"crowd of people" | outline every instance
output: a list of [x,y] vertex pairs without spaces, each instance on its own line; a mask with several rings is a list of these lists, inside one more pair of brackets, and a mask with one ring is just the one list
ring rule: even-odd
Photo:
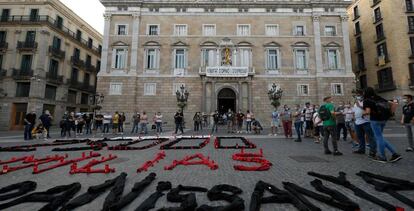
[[[341,102],[336,106],[332,97],[325,97],[322,105],[307,103],[302,107],[297,105],[290,108],[287,104],[271,112],[270,119],[270,131],[269,136],[283,135],[288,139],[292,138],[295,130],[295,142],[301,142],[305,138],[313,139],[315,143],[323,143],[325,154],[342,155],[338,148],[338,140],[351,141],[355,154],[365,154],[368,147],[369,149],[368,156],[379,162],[395,162],[402,158],[396,151],[394,146],[382,135],[386,123],[396,111],[397,105],[378,96],[372,88],[367,88],[366,90],[358,92],[352,102]],[[61,137],[77,136],[100,133],[105,134],[124,134],[124,125],[127,120],[125,113],[121,112],[99,114],[66,112],[59,123],[61,130]],[[237,113],[230,109],[225,112],[216,111],[210,114],[202,112],[196,112],[193,117],[193,130],[198,133],[204,129],[210,130],[212,134],[217,132],[219,127],[227,129],[227,133],[248,133],[260,134],[263,130],[262,124],[249,109],[244,114],[240,109]],[[27,114],[25,120],[24,140],[29,140],[35,138],[51,138],[49,133],[53,118],[47,109],[39,118],[39,124],[35,126],[37,114],[33,111]],[[159,111],[152,116],[152,121],[145,111],[141,113],[137,112],[131,118],[132,127],[131,134],[148,134],[148,125],[160,136],[163,132],[163,115]],[[403,101],[401,124],[406,128],[408,143],[407,152],[413,152],[414,103],[412,95],[405,95]],[[184,133],[185,124],[183,111],[179,110],[174,114],[175,134]],[[391,152],[391,158],[387,160],[385,150]],[[333,152],[331,151],[328,143],[331,138]]]

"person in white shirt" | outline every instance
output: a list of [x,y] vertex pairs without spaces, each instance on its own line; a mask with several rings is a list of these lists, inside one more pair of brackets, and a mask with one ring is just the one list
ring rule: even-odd
[[346,104],[344,109],[345,121],[345,125],[351,137],[351,139],[356,139],[355,135],[354,124],[354,112],[349,102],[348,104]]
[[103,124],[103,133],[109,133],[109,127],[112,119],[112,115],[108,114],[106,114],[104,115]]
[[155,119],[156,129],[157,134],[162,134],[162,120],[163,116],[162,116],[161,112],[159,112],[155,115]]
[[314,126],[314,133],[315,143],[320,143],[323,133],[323,122],[321,118],[319,116],[319,112],[318,114],[319,109],[319,105],[315,105],[315,111],[312,118]]
[[354,115],[355,121],[355,131],[357,135],[359,142],[359,149],[355,151],[354,152],[354,153],[359,154],[365,154],[366,142],[365,137],[369,138],[368,139],[369,145],[370,150],[369,157],[374,158],[376,157],[376,141],[374,137],[374,134],[371,127],[370,121],[368,116],[364,115],[363,102],[362,95],[358,95],[356,98],[356,101],[353,108]]

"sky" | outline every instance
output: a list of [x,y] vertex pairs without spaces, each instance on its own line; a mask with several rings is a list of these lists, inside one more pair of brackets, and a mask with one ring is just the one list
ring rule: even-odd
[[100,0],[59,0],[72,10],[85,21],[103,35],[104,21],[103,14],[105,9],[103,5],[98,1]]

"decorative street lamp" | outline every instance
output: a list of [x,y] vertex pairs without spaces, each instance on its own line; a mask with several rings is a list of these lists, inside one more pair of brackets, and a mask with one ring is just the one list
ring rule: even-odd
[[276,110],[280,105],[280,100],[283,94],[283,90],[280,87],[273,83],[272,87],[269,91],[268,89],[268,95],[270,102],[271,100],[271,104]]
[[184,85],[181,85],[180,89],[176,91],[177,105],[180,109],[182,112],[187,105],[187,101],[189,96],[189,93],[187,89],[185,89]]
[[96,94],[90,96],[89,100],[90,100],[91,109],[93,109],[94,115],[95,117],[96,113],[96,110],[100,110],[102,108],[101,104],[102,104],[104,99],[104,95],[100,93],[96,93]]

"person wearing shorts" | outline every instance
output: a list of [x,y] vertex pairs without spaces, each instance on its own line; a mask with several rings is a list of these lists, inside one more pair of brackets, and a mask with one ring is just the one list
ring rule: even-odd
[[272,113],[271,116],[272,117],[271,122],[271,134],[268,135],[270,136],[276,136],[277,134],[277,130],[279,125],[280,125],[279,117],[279,113],[276,108]]

